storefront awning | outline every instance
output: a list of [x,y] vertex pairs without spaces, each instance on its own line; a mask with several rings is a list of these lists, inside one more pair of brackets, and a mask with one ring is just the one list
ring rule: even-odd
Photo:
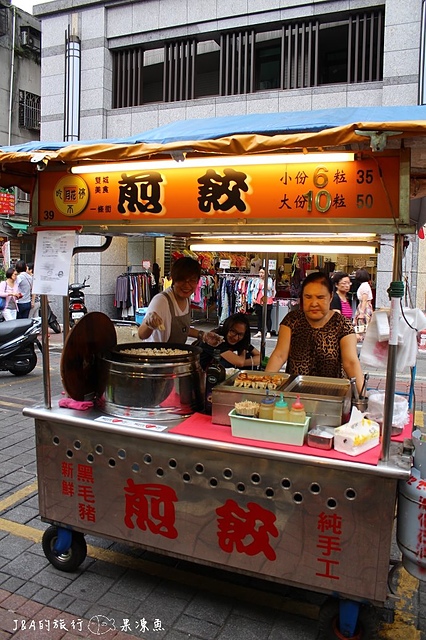
[[[73,143],[37,141],[0,149],[0,186],[17,186],[33,195],[40,173],[51,174],[57,171],[67,172],[79,165],[92,165],[122,162],[143,161],[175,160],[177,165],[184,165],[181,161],[216,156],[226,157],[300,152],[305,153],[340,151],[368,152],[372,154],[407,148],[411,153],[411,180],[409,197],[419,199],[426,195],[426,165],[424,149],[426,145],[426,106],[405,106],[399,107],[371,107],[328,109],[313,111],[256,114],[178,121],[128,138],[97,140]],[[420,218],[418,207],[412,207],[411,220]],[[186,229],[173,227],[175,232]]]
[[20,222],[16,222],[7,220],[8,221],[4,221],[4,224],[11,227],[15,230],[20,231],[26,232],[28,228],[28,224]]
[[24,234],[28,232],[28,224],[24,222],[12,221],[8,219],[0,220],[0,234],[5,235],[10,238],[15,238]]

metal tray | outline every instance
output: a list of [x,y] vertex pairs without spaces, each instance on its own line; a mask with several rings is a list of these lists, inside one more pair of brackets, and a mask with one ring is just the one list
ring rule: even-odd
[[[235,407],[235,403],[245,399],[258,402],[267,394],[267,389],[235,387],[234,383],[238,375],[243,372],[239,371],[212,389],[212,422],[216,424],[229,425],[231,424],[229,413]],[[261,378],[265,376],[273,378],[281,377],[283,381],[277,388],[268,390],[270,395],[279,395],[285,388],[291,376],[285,373],[268,373],[260,371],[243,371],[246,373]]]
[[305,376],[301,375],[293,378],[286,386],[284,392],[284,397],[290,404],[298,395],[305,407],[306,413],[312,417],[311,422],[311,428],[318,426],[329,426],[334,427],[339,426],[344,423],[349,419],[351,408],[351,388],[349,380],[345,379],[320,377],[318,376]]

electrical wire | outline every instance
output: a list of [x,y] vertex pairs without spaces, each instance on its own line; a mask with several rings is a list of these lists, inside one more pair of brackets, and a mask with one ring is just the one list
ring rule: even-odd
[[400,299],[400,308],[402,316],[406,324],[413,330],[417,332],[418,332],[418,329],[412,326],[405,316],[403,307],[402,303],[402,299]]
[[379,163],[378,158],[372,154],[368,156],[376,163],[378,171],[380,181],[385,195],[387,200],[392,217],[398,234],[401,235],[399,225],[399,221],[396,217],[390,196],[386,185],[384,181],[381,167]]

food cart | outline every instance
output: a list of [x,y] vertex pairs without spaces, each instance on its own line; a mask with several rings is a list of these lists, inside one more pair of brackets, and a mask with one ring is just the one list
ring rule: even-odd
[[[412,435],[410,424],[399,438],[391,439],[396,345],[390,337],[382,445],[357,457],[301,446],[272,444],[232,436],[230,428],[203,414],[196,395],[160,414],[155,406],[133,407],[116,398],[103,353],[116,350],[113,325],[96,313],[87,315],[68,335],[61,365],[65,389],[77,402],[109,392],[109,409],[100,402],[87,411],[58,407],[58,398],[51,398],[47,375],[45,405],[25,408],[24,414],[35,418],[40,513],[42,520],[51,524],[43,536],[43,549],[51,564],[64,571],[74,571],[86,557],[85,533],[102,536],[180,558],[330,595],[319,616],[322,638],[373,638],[375,621],[371,605],[384,605],[388,595],[389,558],[398,483],[409,478],[412,452],[403,442]],[[410,139],[426,134],[425,122],[410,121],[355,123],[295,133],[242,134],[158,143],[68,145],[54,150],[0,151],[1,185],[15,184],[33,193],[32,224],[37,229],[56,230],[74,225],[80,231],[110,236],[131,232],[187,235],[189,245],[196,241],[223,243],[224,234],[231,234],[237,243],[243,234],[251,234],[267,255],[270,241],[263,238],[272,231],[284,252],[289,240],[279,234],[305,234],[307,223],[318,243],[348,244],[347,233],[353,234],[352,242],[377,247],[381,233],[395,234],[393,282],[401,281],[401,260],[404,235],[415,231],[409,216],[410,184]],[[159,374],[171,380],[170,390],[182,399],[182,382],[188,374],[188,363],[173,362],[174,369]],[[140,381],[140,372],[122,362],[121,379]],[[391,312],[399,306],[400,290],[391,286]],[[44,366],[48,371],[47,329],[44,338]],[[96,195],[99,183],[109,185],[104,195]],[[389,131],[393,133],[392,144],[386,145]]]

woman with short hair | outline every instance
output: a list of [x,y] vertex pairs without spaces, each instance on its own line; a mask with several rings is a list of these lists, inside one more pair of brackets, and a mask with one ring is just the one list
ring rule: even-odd
[[276,372],[286,363],[286,372],[292,375],[304,375],[336,378],[355,377],[359,393],[362,389],[364,381],[358,357],[354,329],[350,321],[335,310],[330,308],[333,292],[333,286],[328,276],[320,272],[311,273],[303,282],[301,293],[301,308],[288,313],[281,322],[277,344],[267,363],[266,370]]
[[171,272],[172,285],[164,291],[157,294],[151,301],[148,307],[147,312],[138,330],[138,335],[141,340],[152,342],[166,342],[180,344],[184,344],[188,337],[198,338],[215,346],[222,340],[212,332],[199,331],[195,328],[190,326],[191,317],[190,304],[190,299],[196,290],[199,283],[201,272],[200,264],[195,260],[189,257],[181,257],[172,265]]
[[349,275],[344,272],[336,272],[332,279],[335,288],[335,292],[331,303],[330,308],[339,311],[345,318],[352,319],[353,314],[352,307],[347,295],[351,286],[351,281]]

